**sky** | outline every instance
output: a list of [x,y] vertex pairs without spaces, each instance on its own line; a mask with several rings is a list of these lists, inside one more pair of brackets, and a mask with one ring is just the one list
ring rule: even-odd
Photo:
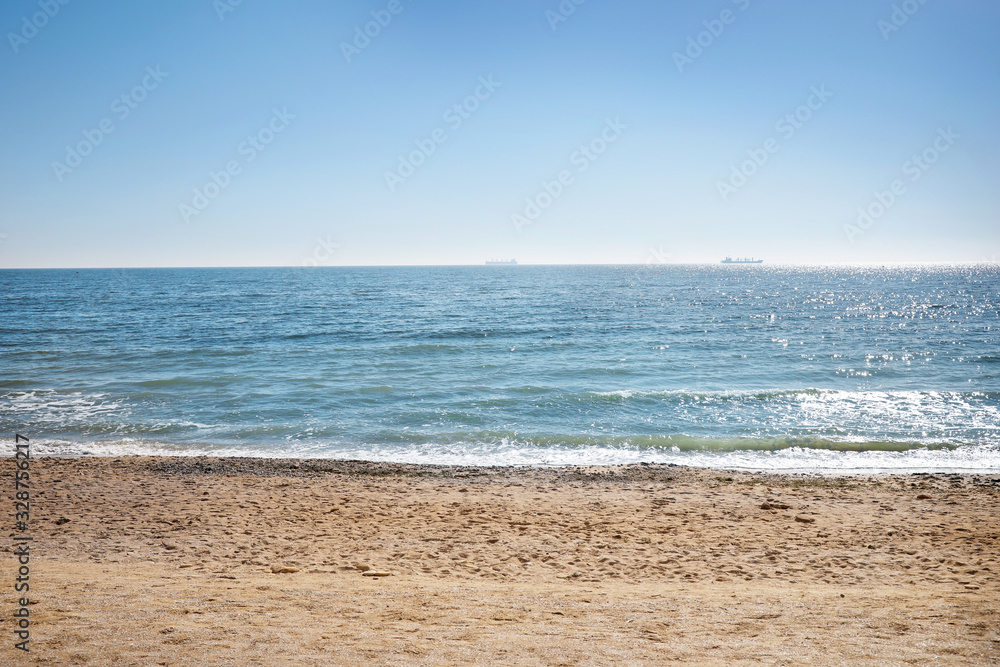
[[6,0],[0,7],[0,102],[0,268],[476,264],[491,258],[515,258],[522,263],[715,263],[727,255],[760,257],[769,263],[918,262],[997,261],[1000,246],[1000,5],[992,0],[902,0],[652,2],[648,0],[360,1],[168,0],[128,3],[105,0]]

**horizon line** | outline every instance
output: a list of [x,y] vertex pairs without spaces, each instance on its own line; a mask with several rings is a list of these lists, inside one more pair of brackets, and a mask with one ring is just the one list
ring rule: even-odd
[[721,261],[683,262],[597,262],[575,263],[524,263],[497,265],[488,265],[485,261],[473,264],[466,263],[430,264],[335,264],[311,266],[305,265],[163,265],[138,266],[70,266],[48,267],[0,267],[0,271],[87,270],[127,269],[131,270],[154,269],[301,269],[305,270],[347,268],[414,268],[503,266],[509,268],[526,267],[578,266],[757,266],[813,267],[832,266],[908,266],[1000,264],[1000,260],[992,259],[980,260],[920,260],[896,261],[817,262],[764,262],[760,264],[725,263]]

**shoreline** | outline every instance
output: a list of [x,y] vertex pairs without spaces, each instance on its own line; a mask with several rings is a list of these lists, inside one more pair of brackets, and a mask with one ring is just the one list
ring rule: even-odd
[[[32,658],[39,664],[437,664],[629,664],[804,662],[986,664],[1000,657],[1000,475],[933,473],[844,476],[734,471],[648,464],[546,468],[418,465],[320,459],[92,457],[32,459]],[[15,575],[9,538],[0,557],[0,583]],[[0,460],[0,477],[12,479],[15,462]],[[5,639],[0,662],[14,649]]]
[[295,457],[251,456],[179,453],[135,454],[94,454],[89,452],[77,454],[68,453],[62,454],[47,453],[32,456],[33,460],[51,459],[56,460],[86,460],[121,459],[138,460],[177,459],[291,462],[305,463],[355,464],[379,466],[409,466],[417,468],[438,469],[473,469],[499,471],[551,470],[593,468],[611,469],[633,467],[672,468],[758,475],[817,476],[828,478],[861,478],[887,476],[958,475],[969,477],[1000,478],[1000,468],[937,467],[887,468],[876,467],[866,468],[766,468],[730,466],[713,466],[676,463],[644,462],[583,464],[539,464],[535,463],[495,465],[491,464],[438,464],[398,461],[320,457],[310,458]]

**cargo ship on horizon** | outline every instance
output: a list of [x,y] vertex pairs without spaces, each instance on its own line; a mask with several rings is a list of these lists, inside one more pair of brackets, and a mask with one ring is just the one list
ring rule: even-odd
[[723,264],[759,264],[763,263],[764,259],[744,258],[732,258],[728,256],[720,262]]

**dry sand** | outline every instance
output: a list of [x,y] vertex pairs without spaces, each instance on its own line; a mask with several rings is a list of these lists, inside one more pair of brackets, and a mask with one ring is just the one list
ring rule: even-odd
[[[707,664],[996,664],[1000,659],[1000,527],[997,476],[911,475],[839,478],[738,473],[663,466],[632,466],[538,470],[410,466],[352,462],[188,458],[32,459],[31,653],[14,650],[11,619],[16,562],[10,537],[0,555],[3,627],[0,664],[91,665],[336,665],[427,664],[622,665]],[[2,479],[13,480],[13,460],[0,463]]]

